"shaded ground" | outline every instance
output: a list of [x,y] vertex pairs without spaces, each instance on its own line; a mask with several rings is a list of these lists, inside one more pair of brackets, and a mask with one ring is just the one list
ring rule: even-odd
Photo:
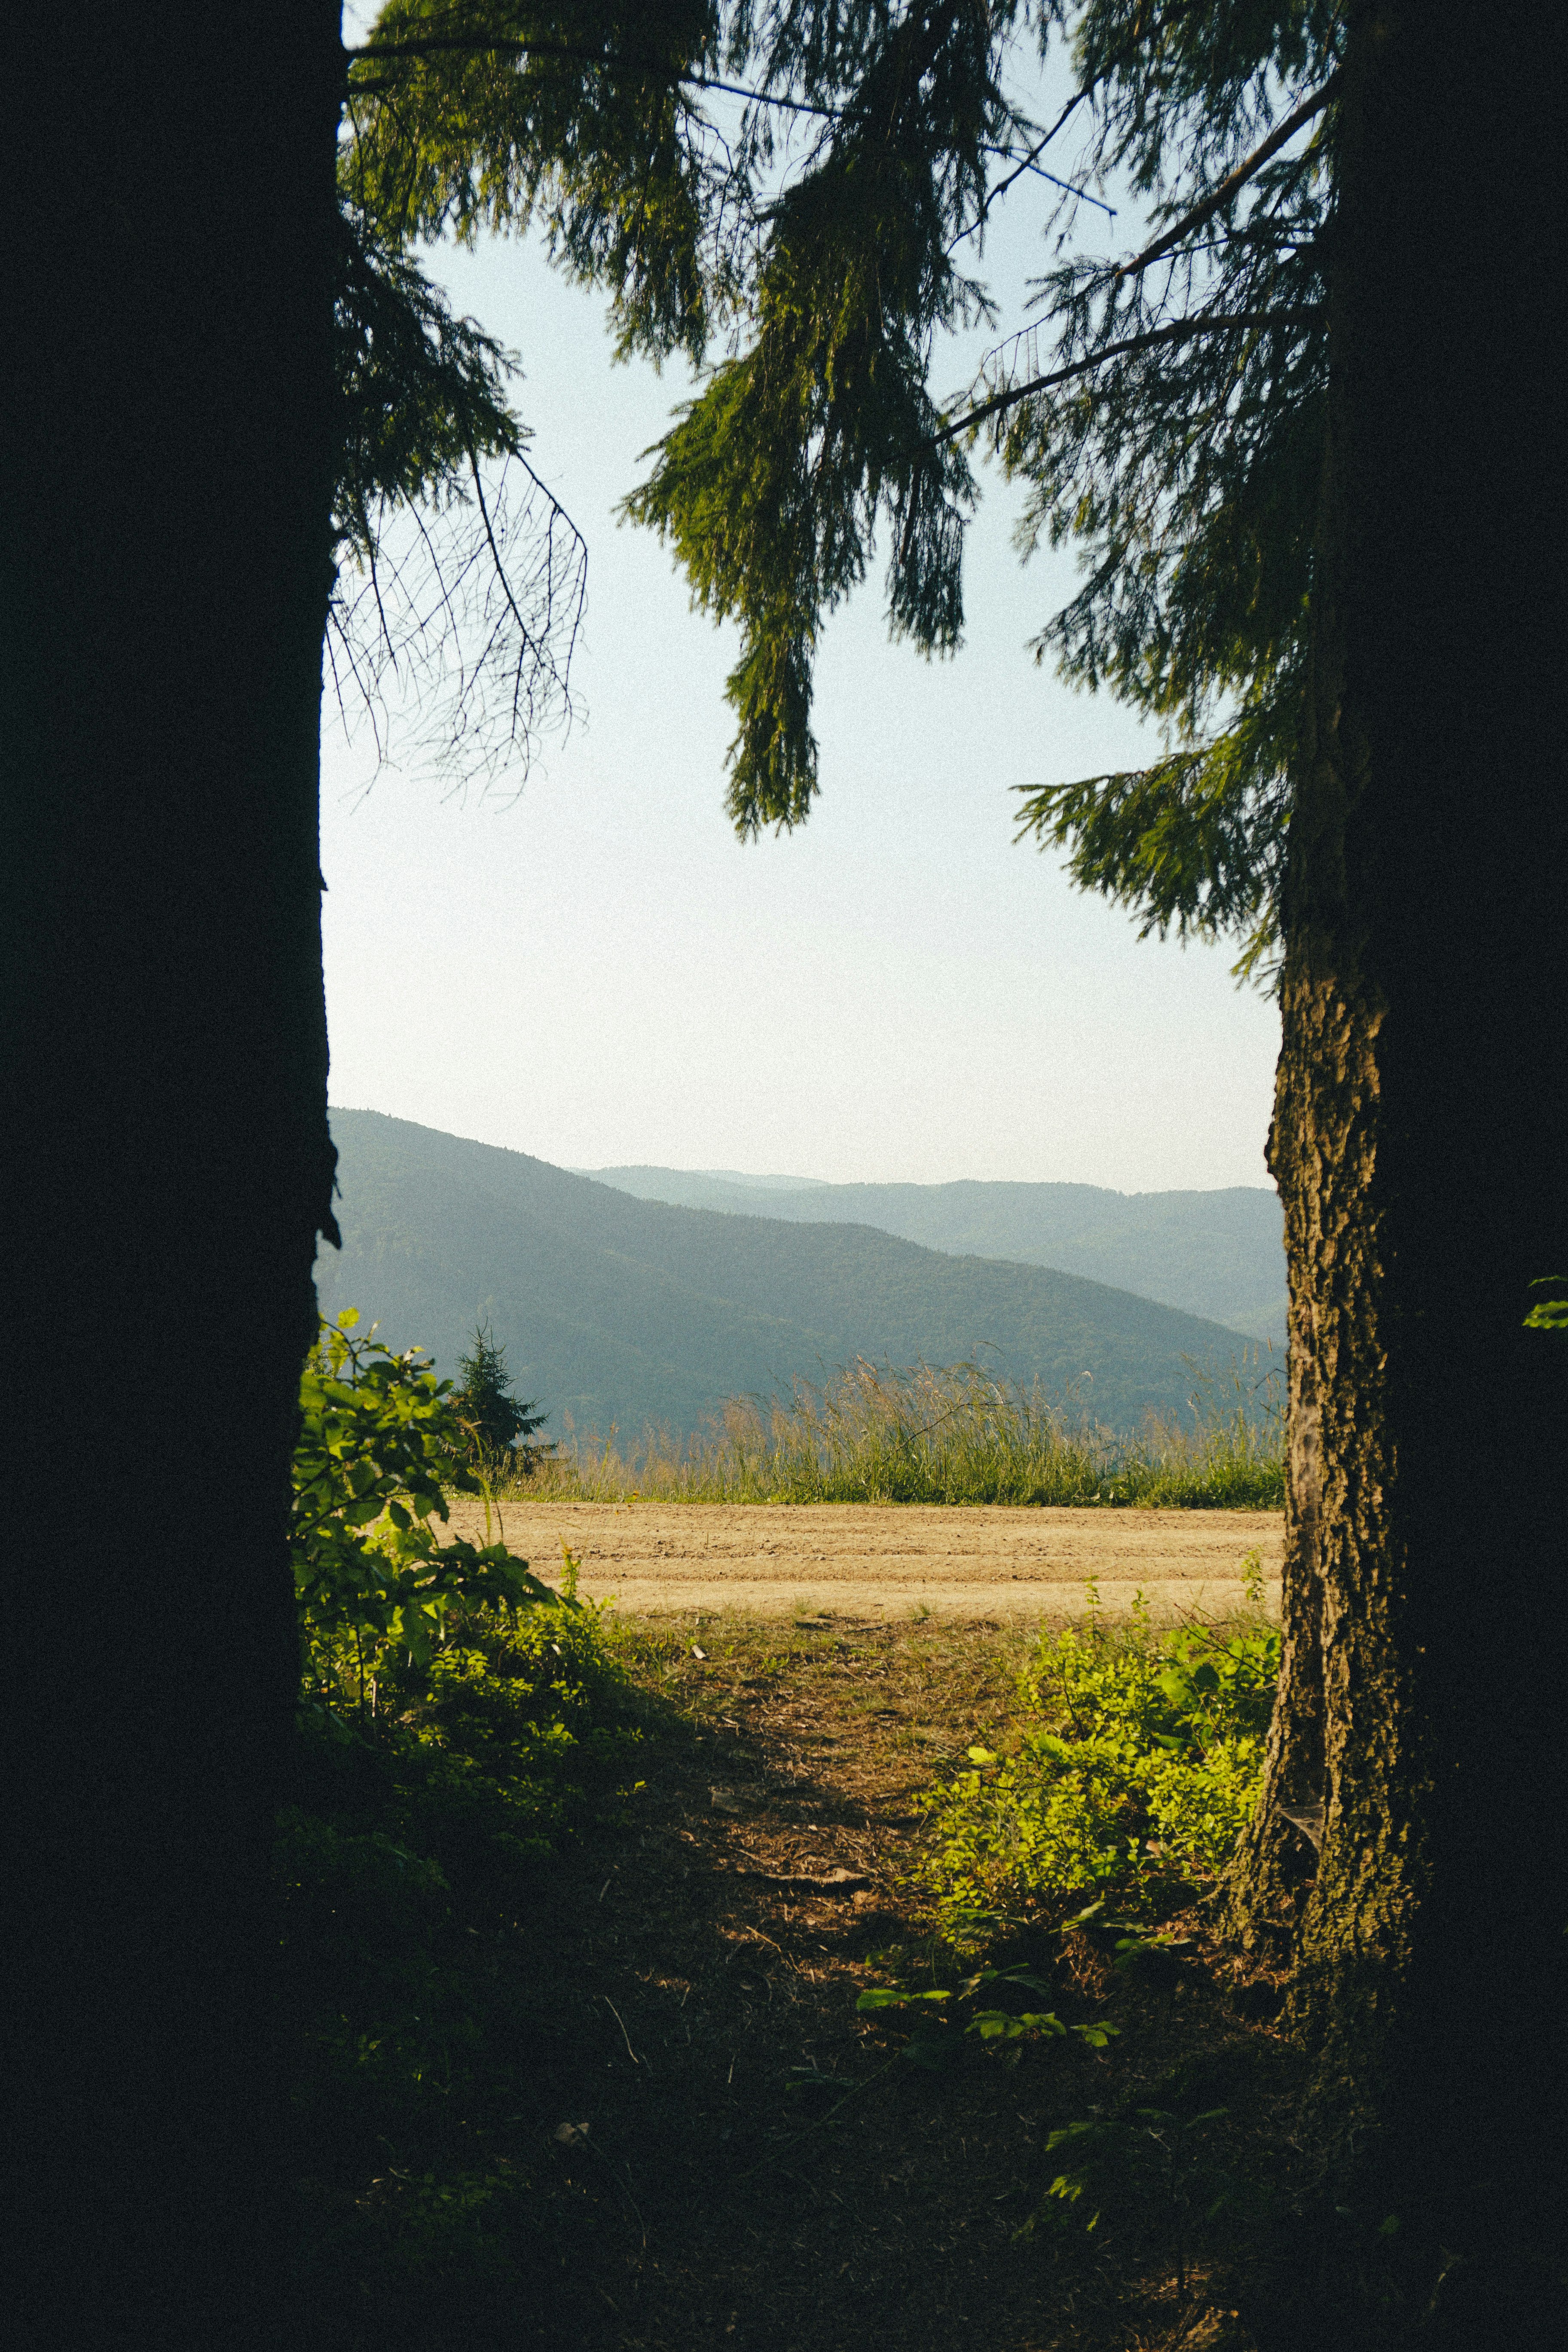
[[[1220,1616],[1243,1607],[1247,1553],[1260,1552],[1268,1605],[1278,1608],[1283,1517],[1272,1512],[979,1507],[672,1504],[650,1499],[622,1505],[522,1499],[505,1504],[500,1515],[507,1538],[543,1576],[556,1575],[565,1544],[581,1564],[583,1591],[596,1599],[613,1595],[628,1614],[732,1608],[750,1616],[791,1613],[798,1604],[870,1619],[908,1617],[916,1609],[958,1619],[1033,1622],[1081,1612],[1086,1580],[1096,1580],[1107,1614],[1124,1614],[1142,1590],[1157,1622],[1194,1611]],[[479,1536],[483,1509],[464,1498],[453,1504],[453,1531]]]
[[[1292,2060],[1255,2015],[1265,1988],[1237,1989],[1194,1948],[1153,1983],[1117,1978],[1084,1937],[1045,1940],[1030,1959],[1053,1973],[1052,2004],[1067,2022],[1100,2017],[1121,2029],[1104,2051],[1065,2040],[1026,2049],[1016,2069],[970,2038],[946,2071],[915,2068],[855,2001],[861,1988],[919,1967],[918,1935],[904,1884],[916,1853],[915,1793],[1004,1717],[1017,1639],[994,1627],[889,1627],[843,1621],[690,1631],[625,1623],[619,1635],[651,1699],[643,1780],[626,1826],[552,1863],[500,1950],[471,1943],[475,1968],[514,1973],[529,2057],[514,2108],[468,2159],[510,2187],[527,2242],[520,2273],[514,2243],[487,2300],[483,2234],[447,2277],[407,2272],[407,2292],[372,2291],[354,2343],[584,2347],[584,2352],[956,2352],[1253,2345],[1233,2311],[1236,2278],[1180,2243],[1182,2183],[1113,2197],[1099,2231],[1016,2243],[1015,2236],[1063,2161],[1045,2145],[1053,2127],[1143,2104],[1228,2115],[1203,2127],[1205,2159],[1279,2166]],[[401,2173],[374,2185],[394,2253],[437,2189]]]

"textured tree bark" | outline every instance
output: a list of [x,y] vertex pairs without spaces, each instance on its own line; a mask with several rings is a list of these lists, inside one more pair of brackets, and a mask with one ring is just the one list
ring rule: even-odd
[[3,105],[11,203],[0,543],[0,697],[5,751],[7,1454],[12,1528],[6,1689],[5,2336],[16,2345],[207,2347],[270,2340],[278,2271],[279,2106],[268,2045],[268,1849],[299,1669],[284,1536],[300,1360],[312,1335],[314,1237],[331,1224],[317,841],[318,732],[334,449],[331,270],[340,53],[333,0],[255,11],[110,4],[66,37],[53,11],[33,11],[8,36]]
[[[1237,1871],[1237,1910],[1254,1934],[1294,1921],[1294,2021],[1320,2053],[1321,2084],[1341,2113],[1378,2123],[1378,2193],[1435,2243],[1471,2250],[1510,2211],[1539,2237],[1561,2179],[1554,2136],[1563,2076],[1565,1820],[1563,1467],[1568,1350],[1521,1328],[1531,1281],[1563,1258],[1568,1067],[1563,1025],[1568,805],[1562,777],[1562,396],[1563,202],[1557,174],[1566,26],[1561,16],[1387,0],[1352,14],[1334,253],[1330,454],[1315,593],[1312,737],[1300,782],[1288,890],[1284,1025],[1271,1162],[1285,1197],[1292,1301],[1287,1692],[1276,1724],[1265,1802]],[[1303,1849],[1278,1806],[1322,1797],[1323,1848],[1310,1885],[1292,1885]]]

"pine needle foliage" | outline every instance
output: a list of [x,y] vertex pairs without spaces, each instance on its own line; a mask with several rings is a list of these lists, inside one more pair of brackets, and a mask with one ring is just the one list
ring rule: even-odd
[[700,358],[730,278],[722,258],[717,182],[722,176],[690,78],[721,64],[721,12],[706,0],[565,0],[523,6],[489,0],[388,0],[351,76],[343,186],[391,235],[405,241],[450,234],[470,246],[483,231],[516,234],[539,226],[551,253],[575,279],[609,289],[625,352],[637,348],[659,357],[678,348]]
[[[1074,683],[1108,691],[1163,728],[1167,750],[1146,768],[1027,789],[1020,832],[1064,851],[1076,881],[1130,906],[1147,930],[1241,940],[1241,971],[1270,969],[1304,692],[1313,535],[1322,459],[1342,0],[596,0],[572,8],[494,0],[392,0],[353,68],[345,187],[395,241],[540,225],[563,267],[609,293],[622,352],[685,352],[707,371],[623,509],[670,544],[703,611],[740,626],[728,807],[742,835],[803,822],[818,787],[812,669],[823,624],[884,551],[890,629],[930,656],[961,641],[964,530],[978,492],[970,456],[982,444],[1029,489],[1019,545],[1073,544],[1083,583],[1034,643]],[[955,400],[931,389],[944,333],[994,316],[979,262],[997,205],[1047,183],[1058,191],[1041,227],[1054,247],[1026,318]],[[1142,251],[1091,250],[1103,186],[1131,191],[1145,224]],[[1045,60],[1067,65],[1073,95],[1053,121],[1036,123],[1007,92]]]
[[[1123,8],[949,10],[862,17],[858,44],[811,45],[805,10],[775,21],[766,63],[774,82],[795,58],[798,86],[837,106],[808,167],[769,209],[747,319],[752,334],[659,446],[654,472],[626,509],[669,539],[704,610],[742,624],[742,654],[728,687],[738,718],[730,810],[742,834],[805,817],[818,772],[809,722],[812,658],[823,617],[864,578],[879,519],[891,548],[887,594],[893,630],[938,653],[959,641],[963,528],[975,487],[956,446],[986,427],[1005,467],[1030,482],[1024,545],[1076,539],[1088,559],[1084,587],[1036,641],[1077,682],[1108,688],[1169,727],[1172,750],[1146,770],[1049,787],[1025,799],[1023,828],[1068,849],[1076,879],[1137,906],[1148,929],[1242,933],[1246,969],[1266,960],[1274,936],[1291,755],[1299,729],[1325,368],[1321,237],[1329,194],[1324,130],[1339,29],[1335,13],[1177,10],[1151,37]],[[986,172],[1012,128],[1000,79],[1008,45],[1070,37],[1089,134],[1073,177],[1121,173],[1152,205],[1153,244],[1124,263],[1074,257],[1040,282],[1045,323],[1003,344],[970,404],[988,413],[962,437],[945,425],[926,387],[935,334],[985,313],[984,289],[952,257],[993,201]],[[1258,163],[1280,125],[1300,115],[1300,136]],[[1042,333],[1055,345],[1046,370],[1035,366]]]
[[489,1326],[476,1326],[470,1351],[458,1360],[459,1384],[453,1397],[453,1411],[468,1433],[471,1459],[489,1477],[510,1474],[526,1477],[553,1449],[536,1436],[549,1416],[536,1408],[538,1400],[520,1401],[508,1369],[505,1346],[497,1343]]
[[336,308],[336,374],[342,422],[333,531],[342,554],[368,562],[378,554],[388,509],[420,504],[438,506],[468,494],[470,468],[481,458],[520,456],[526,437],[505,396],[506,354],[474,321],[455,317],[446,299],[401,247],[349,202],[340,207],[339,269]]
[[[1111,0],[1075,16],[1074,59],[1090,131],[1080,168],[1124,178],[1148,203],[1153,235],[1141,253],[1118,261],[1072,255],[1038,282],[1042,324],[993,356],[973,404],[1008,471],[1029,485],[1020,545],[1076,541],[1084,555],[1084,585],[1035,641],[1071,681],[1111,693],[1165,727],[1172,749],[1149,769],[1045,788],[1024,796],[1022,829],[1067,850],[1074,879],[1138,909],[1146,932],[1242,937],[1241,971],[1268,968],[1276,940],[1292,761],[1303,720],[1312,544],[1324,445],[1327,358],[1326,243],[1331,209],[1334,104],[1342,13],[1338,7],[1176,6],[1151,25],[1145,11]],[[1048,366],[1035,365],[1042,335],[1050,341]]]

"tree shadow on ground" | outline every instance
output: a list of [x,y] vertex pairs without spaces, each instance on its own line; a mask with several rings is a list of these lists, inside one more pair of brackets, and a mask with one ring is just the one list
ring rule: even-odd
[[[303,2194],[310,2216],[293,2340],[303,2348],[572,2347],[579,2352],[959,2352],[981,2336],[996,2352],[1098,2345],[1249,2343],[1225,2310],[1221,2271],[1196,2259],[1181,2285],[1160,2199],[1142,2195],[1096,2231],[1018,2239],[1059,2162],[1046,2147],[1053,2127],[1120,2111],[1198,2053],[1230,2072],[1229,2107],[1253,2133],[1272,2130],[1289,2057],[1197,1970],[1160,1985],[1063,1969],[1061,2015],[1114,2012],[1124,2032],[1106,2051],[1056,2041],[1008,2068],[971,2041],[938,2073],[903,2062],[856,1997],[926,1951],[908,1894],[919,1790],[1005,1708],[1010,1653],[994,1629],[862,1627],[838,1622],[801,1628],[623,1629],[622,1653],[638,1689],[636,1791],[500,1891],[453,1885],[435,1945],[449,2014],[421,2083],[356,2148],[318,2149]],[[408,2009],[422,1994],[416,1969],[402,1990]]]

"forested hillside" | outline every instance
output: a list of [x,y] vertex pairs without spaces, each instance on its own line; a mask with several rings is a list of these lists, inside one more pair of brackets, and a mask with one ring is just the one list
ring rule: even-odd
[[1286,1319],[1286,1275],[1281,1207],[1271,1186],[1125,1194],[1092,1185],[963,1181],[942,1184],[832,1184],[791,1177],[740,1178],[729,1172],[630,1166],[579,1171],[647,1200],[799,1222],[851,1222],[868,1224],[931,1248],[1047,1265],[1142,1296],[1284,1346]]
[[1238,1348],[1235,1331],[1065,1272],[925,1248],[868,1225],[722,1213],[648,1202],[536,1160],[363,1110],[331,1113],[340,1161],[342,1255],[323,1248],[316,1271],[323,1312],[354,1305],[396,1345],[422,1342],[449,1370],[481,1317],[489,1321],[524,1393],[545,1402],[555,1435],[569,1410],[577,1427],[637,1433],[647,1422],[689,1430],[728,1394],[779,1391],[863,1355],[898,1364],[984,1357],[1005,1378],[1063,1393],[1075,1385],[1089,1411],[1111,1427],[1136,1428],[1147,1409],[1182,1411],[1194,1386],[1190,1359],[1226,1371]]

